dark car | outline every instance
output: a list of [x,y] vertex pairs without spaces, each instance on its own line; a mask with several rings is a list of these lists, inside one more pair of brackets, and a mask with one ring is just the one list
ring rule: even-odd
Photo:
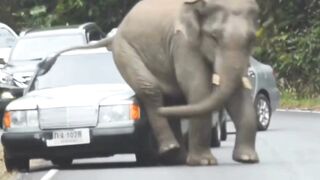
[[43,29],[30,29],[20,33],[20,36],[16,44],[12,50],[8,62],[2,70],[0,80],[0,116],[1,120],[4,108],[12,99],[21,96],[22,89],[26,88],[38,64],[42,59],[51,54],[60,50],[73,46],[82,45],[105,38],[105,35],[99,27],[94,23],[86,23],[80,25],[60,26]]

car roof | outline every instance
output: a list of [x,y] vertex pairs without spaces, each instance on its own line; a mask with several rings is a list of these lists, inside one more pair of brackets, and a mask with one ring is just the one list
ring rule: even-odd
[[75,25],[57,26],[45,28],[33,28],[22,31],[20,34],[21,37],[27,36],[28,37],[34,37],[51,35],[68,34],[82,33],[85,29],[88,29],[93,27],[99,29],[102,33],[102,30],[93,22],[89,22],[87,23]]
[[13,28],[11,28],[7,25],[3,23],[0,22],[0,28],[4,28],[8,30],[16,37],[18,37],[18,36],[14,30],[11,29]]

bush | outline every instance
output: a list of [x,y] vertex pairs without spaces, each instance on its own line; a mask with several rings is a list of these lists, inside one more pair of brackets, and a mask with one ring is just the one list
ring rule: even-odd
[[[320,95],[320,18],[320,2],[315,0],[305,1],[304,2],[303,6],[300,1],[285,0],[278,3],[278,9],[274,10],[273,13],[267,13],[263,16],[271,16],[269,17],[261,17],[268,20],[264,21],[267,22],[269,19],[268,26],[263,25],[261,30],[263,33],[259,40],[259,45],[256,49],[255,56],[265,62],[273,66],[278,75],[279,87],[284,90],[295,93],[299,97],[316,97]],[[270,17],[271,19],[272,23],[270,23]]]

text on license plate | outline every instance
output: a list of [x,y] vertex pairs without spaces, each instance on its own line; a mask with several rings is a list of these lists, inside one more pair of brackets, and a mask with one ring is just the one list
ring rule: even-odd
[[52,134],[52,139],[48,139],[46,142],[46,143],[48,147],[57,146],[77,145],[82,144],[89,144],[90,142],[90,134],[89,129],[75,129],[71,130],[63,130],[53,131]]

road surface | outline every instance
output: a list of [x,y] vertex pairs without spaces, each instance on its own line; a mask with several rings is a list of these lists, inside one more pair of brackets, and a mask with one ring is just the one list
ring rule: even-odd
[[[273,116],[269,130],[265,132],[259,132],[257,136],[257,151],[260,157],[260,163],[252,165],[248,164],[241,164],[233,161],[231,157],[235,135],[231,133],[228,137],[227,141],[223,142],[221,147],[212,149],[212,150],[219,162],[218,166],[199,167],[175,166],[140,167],[136,165],[134,155],[121,155],[108,158],[82,159],[74,161],[74,165],[67,169],[58,169],[48,161],[38,160],[32,160],[31,165],[31,171],[28,173],[19,173],[17,179],[28,180],[63,180],[67,179],[80,180],[103,180],[107,179],[128,180],[192,180],[223,180],[231,180],[235,179],[252,180],[320,180],[320,113],[292,112],[276,112]],[[228,131],[234,131],[229,126],[233,124],[228,124]]]

